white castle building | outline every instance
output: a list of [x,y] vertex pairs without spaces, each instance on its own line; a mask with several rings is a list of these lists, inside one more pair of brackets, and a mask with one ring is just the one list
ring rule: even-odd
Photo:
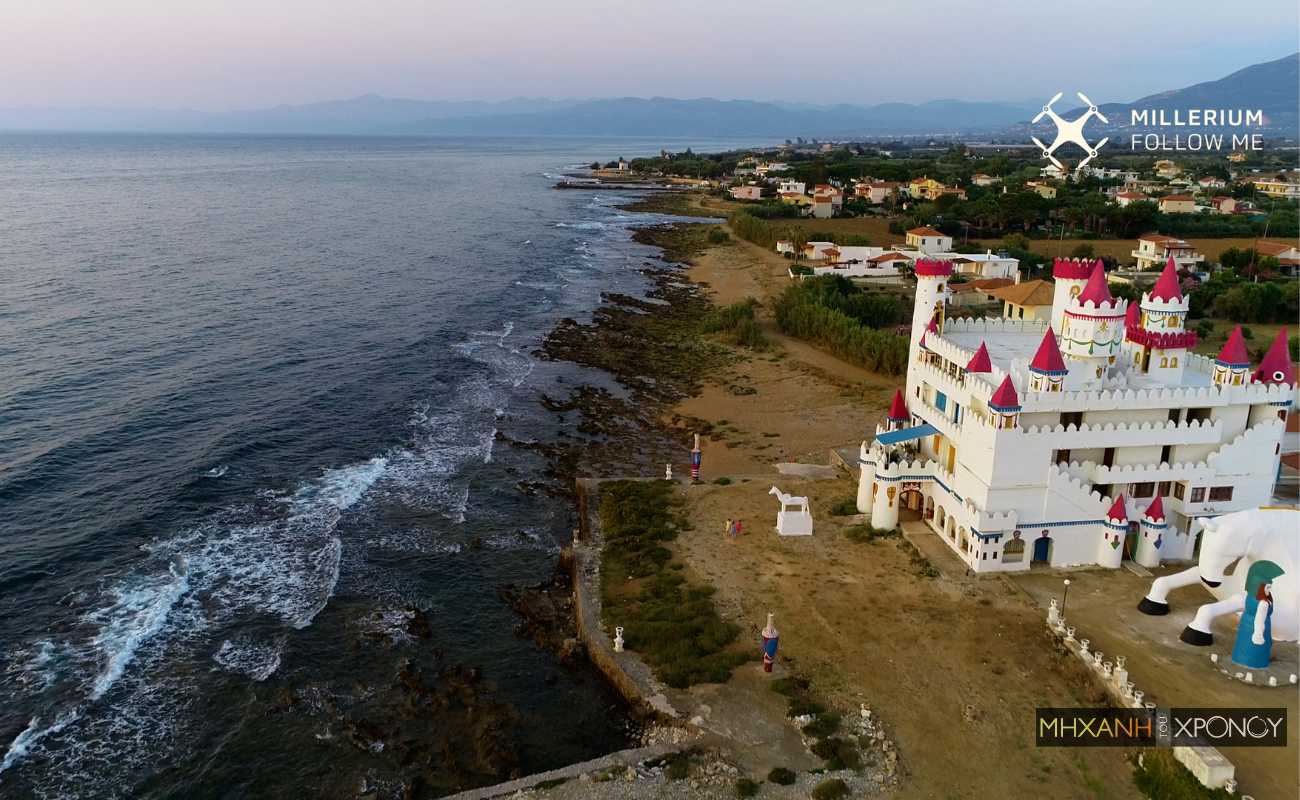
[[874,441],[861,445],[858,508],[878,528],[893,528],[903,507],[918,513],[975,571],[1024,570],[1037,560],[1055,567],[1097,564],[1117,568],[1126,557],[1146,566],[1194,557],[1200,519],[1270,504],[1278,471],[1285,418],[1297,392],[1284,329],[1254,373],[1238,327],[1216,360],[1194,355],[1197,336],[1184,328],[1189,302],[1180,292],[1175,268],[1170,263],[1152,290],[1133,305],[1112,297],[1100,262],[1057,260],[1054,270],[1055,300],[1050,320],[945,319],[950,261],[918,261],[916,299],[906,391],[899,393]]

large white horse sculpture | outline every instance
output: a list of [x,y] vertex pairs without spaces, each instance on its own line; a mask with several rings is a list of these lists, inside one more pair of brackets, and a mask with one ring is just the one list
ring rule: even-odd
[[[1201,520],[1204,529],[1198,565],[1182,572],[1156,579],[1149,593],[1139,604],[1139,610],[1149,615],[1169,614],[1168,594],[1171,590],[1200,582],[1217,598],[1217,602],[1200,606],[1193,620],[1179,638],[1188,644],[1207,646],[1213,643],[1211,625],[1216,616],[1243,611],[1246,602],[1245,579],[1250,566],[1257,561],[1270,560],[1285,572],[1274,580],[1273,595],[1275,600],[1272,619],[1272,635],[1275,640],[1292,641],[1300,640],[1300,583],[1296,580],[1300,565],[1300,510],[1291,508],[1259,508]],[[1231,574],[1225,572],[1234,562],[1239,562]]]
[[[778,497],[781,503],[781,509],[778,514],[777,527],[778,533],[783,536],[800,535],[811,535],[813,531],[813,522],[809,507],[808,497],[796,497],[784,493],[774,486],[769,493]],[[786,510],[793,506],[794,510]]]

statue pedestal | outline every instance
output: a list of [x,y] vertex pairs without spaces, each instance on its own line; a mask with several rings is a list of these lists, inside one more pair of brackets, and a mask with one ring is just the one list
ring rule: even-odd
[[813,532],[813,520],[811,514],[806,512],[790,511],[783,511],[778,513],[776,528],[778,533],[782,536],[810,536]]

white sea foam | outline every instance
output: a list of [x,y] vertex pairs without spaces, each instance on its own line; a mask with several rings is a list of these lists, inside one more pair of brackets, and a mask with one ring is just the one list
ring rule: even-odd
[[88,616],[88,621],[99,628],[100,632],[92,641],[105,663],[104,668],[94,680],[89,697],[90,701],[97,701],[116,683],[134,656],[140,644],[155,635],[162,627],[173,605],[189,588],[188,576],[183,562],[179,567],[174,564],[168,569],[170,579],[151,585],[147,584],[115,589],[117,602]]
[[219,465],[206,472],[204,476],[210,478],[219,478],[224,476],[228,471],[228,465]]
[[242,673],[259,682],[264,681],[277,670],[281,662],[281,646],[278,642],[269,644],[242,639],[238,641],[225,640],[213,658],[216,663],[229,670]]

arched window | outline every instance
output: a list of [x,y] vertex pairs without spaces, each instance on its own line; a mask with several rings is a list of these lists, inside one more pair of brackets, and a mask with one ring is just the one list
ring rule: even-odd
[[1005,562],[1010,562],[1014,563],[1023,561],[1025,550],[1025,542],[1021,539],[1012,539],[1004,546],[1002,560]]

